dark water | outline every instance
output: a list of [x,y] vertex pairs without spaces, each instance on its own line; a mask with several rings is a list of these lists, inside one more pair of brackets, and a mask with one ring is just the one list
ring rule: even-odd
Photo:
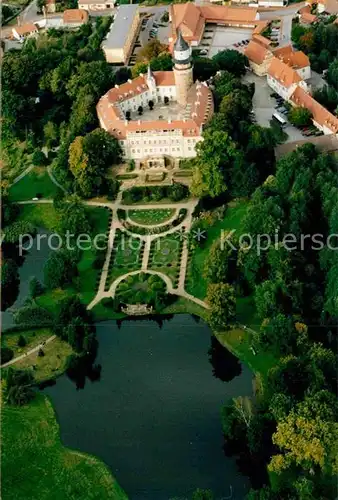
[[[20,284],[18,296],[13,305],[4,312],[1,312],[1,320],[2,330],[12,327],[14,323],[12,311],[19,308],[24,305],[25,302],[29,296],[29,283],[31,278],[35,276],[40,281],[43,283],[44,273],[43,274],[44,265],[48,258],[51,251],[52,251],[48,245],[47,237],[40,239],[39,247],[37,244],[37,238],[34,238],[34,242],[31,249],[27,252],[23,252],[23,264],[18,268]],[[40,230],[38,234],[48,234],[46,231]]]
[[[83,389],[77,391],[76,384],[65,375],[58,379],[57,384],[44,390],[52,399],[59,419],[63,443],[67,446],[91,453],[105,461],[131,500],[166,500],[170,498],[190,496],[196,487],[213,489],[217,499],[243,499],[248,489],[248,480],[238,472],[235,460],[224,455],[220,415],[221,406],[230,398],[252,394],[252,373],[217,342],[212,341],[210,328],[203,322],[197,323],[191,315],[176,315],[169,321],[165,321],[161,329],[155,321],[124,321],[120,329],[114,322],[101,323],[96,327],[99,346],[96,362],[102,366],[100,381],[93,382],[87,379]],[[212,355],[207,353],[212,346]]]

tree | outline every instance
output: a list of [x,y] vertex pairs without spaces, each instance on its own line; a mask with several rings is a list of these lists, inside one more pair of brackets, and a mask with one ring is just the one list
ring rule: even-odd
[[338,89],[338,62],[336,58],[330,65],[328,69],[327,76],[327,80],[337,91]]
[[77,68],[76,72],[71,76],[66,85],[67,93],[72,99],[76,98],[83,87],[87,87],[87,92],[94,96],[95,100],[98,98],[113,86],[115,82],[114,75],[114,69],[104,61],[92,61],[88,63],[81,63]]
[[35,277],[32,277],[29,283],[29,288],[31,297],[34,298],[35,298],[41,295],[44,291],[44,287],[40,281]]
[[235,318],[236,310],[236,300],[233,286],[223,283],[217,284],[209,284],[207,291],[207,295],[206,300],[210,306],[209,321],[211,327],[215,330],[227,329]]
[[2,347],[1,348],[1,364],[4,364],[8,362],[14,357],[14,353],[13,350],[5,346],[4,346]]
[[60,226],[61,231],[65,234],[68,232],[73,235],[77,236],[80,234],[90,234],[90,225],[88,219],[88,215],[83,204],[80,199],[77,195],[71,195],[67,201],[64,205],[61,211]]
[[15,261],[11,259],[7,259],[2,262],[1,273],[1,310],[4,311],[14,303],[17,297],[19,290],[19,282],[18,267]]
[[230,245],[226,245],[223,249],[221,244],[221,240],[216,240],[212,245],[205,261],[204,270],[204,276],[209,283],[232,282],[236,276],[236,270],[237,252],[232,249]]
[[202,57],[196,57],[193,61],[193,74],[194,80],[205,81],[209,79],[215,75],[218,69],[217,63],[211,59],[206,58]]
[[137,58],[138,61],[149,63],[150,61],[158,56],[162,53],[167,50],[167,46],[163,44],[156,38],[154,38],[145,45],[139,52]]
[[54,333],[58,336],[70,343],[70,344],[77,352],[81,353],[85,351],[90,351],[95,348],[96,344],[95,339],[95,327],[93,326],[92,319],[85,306],[81,302],[77,296],[71,296],[62,300],[60,304],[60,308],[55,321],[54,328]]
[[45,142],[48,149],[50,149],[55,146],[56,146],[58,138],[58,129],[56,125],[56,124],[51,121],[48,121],[45,125],[43,130],[45,139]]
[[288,116],[288,118],[291,123],[295,126],[301,128],[311,125],[312,121],[312,114],[307,108],[299,107],[294,107],[289,111]]
[[286,419],[278,423],[277,430],[273,437],[273,442],[285,453],[273,456],[269,466],[269,470],[279,474],[284,470],[289,468],[294,464],[300,466],[305,470],[309,471],[314,470],[318,467],[325,473],[331,475],[337,474],[338,468],[338,435],[337,412],[337,405],[333,395],[325,391],[321,391],[315,395],[305,398],[304,402],[299,403],[289,414]]
[[127,110],[125,114],[127,120],[130,121],[131,117],[131,111]]
[[126,67],[122,67],[117,69],[114,75],[115,77],[115,84],[120,85],[128,81],[128,79],[131,79],[132,75],[130,68]]
[[194,491],[192,496],[192,500],[213,500],[214,498],[214,496],[211,490],[206,490],[198,488],[198,489]]
[[9,367],[3,376],[4,380],[4,391],[6,402],[11,405],[16,405],[21,406],[28,403],[34,396],[34,392],[32,388],[34,380],[34,378],[31,372],[27,370],[22,370],[14,369]]
[[104,130],[100,129],[96,129],[84,137],[76,137],[69,147],[69,166],[78,187],[82,194],[87,197],[101,193],[105,185],[104,181],[106,172],[109,166],[119,163],[121,156],[121,149],[117,140]]
[[164,97],[164,104],[168,105],[169,101],[169,97],[165,96]]
[[21,333],[18,338],[18,339],[17,343],[18,347],[25,347],[27,343],[26,339],[25,338]]
[[138,108],[138,114],[141,115],[143,114],[143,107],[140,105]]
[[46,165],[47,161],[47,159],[44,153],[41,150],[37,150],[33,153],[32,160],[33,165],[40,166],[42,166]]
[[207,129],[203,134],[204,140],[200,142],[196,145],[197,157],[193,177],[193,182],[191,187],[191,191],[194,196],[199,197],[208,195],[212,197],[216,197],[223,193],[227,190],[226,179],[227,181],[227,174],[232,166],[237,153],[236,146],[232,141],[227,132],[215,131]]
[[154,107],[154,101],[150,100],[149,100],[148,104],[151,111]]
[[247,57],[242,54],[236,50],[229,49],[227,50],[221,51],[214,55],[212,59],[217,65],[220,70],[225,70],[229,72],[238,77],[243,76],[246,71],[246,66],[248,66],[248,62]]
[[77,275],[77,270],[76,259],[74,253],[66,250],[59,250],[51,253],[44,267],[44,281],[47,288],[52,289],[62,287],[67,284],[71,283],[72,279]]

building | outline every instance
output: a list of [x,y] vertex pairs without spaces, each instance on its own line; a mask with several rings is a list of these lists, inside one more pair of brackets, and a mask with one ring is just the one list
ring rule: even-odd
[[107,9],[111,9],[113,8],[115,4],[115,0],[78,0],[78,8],[81,9],[89,11],[98,11]]
[[[138,77],[108,91],[100,100],[97,106],[97,112],[101,127],[106,130],[119,140],[126,159],[134,159],[137,165],[144,164],[150,167],[164,167],[168,162],[176,164],[181,158],[190,158],[196,156],[195,145],[202,140],[202,132],[203,126],[210,118],[214,112],[213,96],[206,83],[193,82],[192,74],[191,49],[179,31],[177,40],[174,46],[174,71],[160,71],[152,73],[149,66],[147,75],[142,74]],[[143,113],[139,115],[141,106]]]
[[311,78],[311,71],[310,62],[308,56],[301,51],[294,51],[291,45],[275,49],[271,47],[271,42],[260,35],[255,35],[244,51],[244,53],[248,58],[250,67],[253,72],[259,76],[263,76],[268,74],[268,71],[273,58],[277,58],[285,64],[294,69],[299,75],[302,80],[306,80]]
[[277,161],[283,156],[296,150],[305,144],[310,143],[317,147],[320,151],[337,155],[338,153],[338,138],[333,134],[328,135],[323,135],[318,137],[310,136],[305,139],[278,145],[275,148],[275,155]]
[[317,16],[311,13],[311,8],[308,4],[298,11],[298,16],[300,23],[306,25],[310,25],[312,24],[318,20]]
[[118,7],[116,15],[109,32],[101,46],[105,54],[106,61],[109,63],[120,63],[127,64],[132,51],[133,45],[138,33],[140,26],[140,18],[138,5],[132,4],[130,5],[122,5]]
[[204,31],[206,23],[211,23],[224,26],[255,28],[259,17],[257,9],[253,8],[230,7],[226,6],[208,4],[198,5],[194,3],[188,3],[184,4],[171,4],[169,11],[169,17],[171,25],[171,33],[169,39],[171,48],[176,40],[176,33],[179,28],[184,38],[189,42],[191,46],[198,46],[201,41]]
[[307,86],[305,82],[294,69],[286,64],[282,61],[276,57],[273,57],[270,64],[267,75],[267,82],[269,86],[285,100],[289,101],[290,97],[298,86],[302,87],[307,92]]
[[28,37],[38,33],[38,29],[36,25],[32,23],[28,23],[20,26],[15,26],[12,30],[12,35],[16,40],[21,41]]
[[319,103],[308,93],[304,91],[304,89],[299,86],[297,86],[294,91],[291,95],[289,101],[293,106],[299,107],[303,107],[309,110],[312,114],[313,120],[313,124],[326,135],[333,134],[338,134],[338,118],[331,113]]
[[306,4],[312,6],[310,5],[316,4],[318,13],[322,13],[325,12],[329,14],[338,14],[338,0],[310,0],[306,1]]
[[56,11],[56,1],[54,0],[47,0],[44,8],[46,13],[55,13]]
[[273,55],[295,70],[303,80],[307,80],[311,78],[311,69],[309,57],[305,53],[301,51],[294,51],[292,45],[290,45],[280,48],[273,50]]
[[89,19],[89,16],[87,11],[86,10],[78,9],[68,9],[63,12],[63,24],[65,27],[74,28],[80,27],[82,25],[87,23]]
[[269,48],[261,44],[253,39],[250,41],[245,50],[244,53],[248,58],[250,67],[255,74],[259,76],[263,76],[267,75],[267,74],[273,55]]

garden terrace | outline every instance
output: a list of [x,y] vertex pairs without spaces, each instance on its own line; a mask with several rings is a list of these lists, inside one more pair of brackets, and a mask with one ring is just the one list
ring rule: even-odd
[[114,241],[114,245],[110,260],[108,277],[105,286],[105,290],[109,290],[112,283],[116,278],[129,272],[138,269],[142,260],[144,249],[144,243],[140,238],[136,238],[128,235],[119,230],[117,230]]
[[180,234],[177,233],[156,239],[152,244],[150,251],[150,262],[149,267],[151,270],[158,271],[165,273],[173,280],[174,286],[177,284],[180,267],[181,258],[183,241],[180,237]]

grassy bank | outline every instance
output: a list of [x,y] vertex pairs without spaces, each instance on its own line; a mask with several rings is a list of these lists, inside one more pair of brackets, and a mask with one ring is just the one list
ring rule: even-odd
[[215,240],[220,239],[223,231],[237,230],[235,234],[240,234],[241,227],[243,222],[243,218],[247,210],[248,204],[248,200],[239,200],[229,204],[226,212],[224,218],[215,222],[207,231],[207,239],[201,247],[196,247],[192,254],[188,270],[188,278],[186,288],[189,293],[203,300],[205,298],[207,289],[207,283],[205,278],[203,277],[205,262],[209,254],[211,247]]
[[59,433],[59,427],[50,401],[39,393],[34,400],[28,405],[21,407],[13,407],[3,406],[2,414],[2,500],[77,500],[81,499],[92,500],[110,499],[115,500],[127,500],[127,496],[115,481],[106,465],[94,457],[86,454],[67,449],[61,443]]

